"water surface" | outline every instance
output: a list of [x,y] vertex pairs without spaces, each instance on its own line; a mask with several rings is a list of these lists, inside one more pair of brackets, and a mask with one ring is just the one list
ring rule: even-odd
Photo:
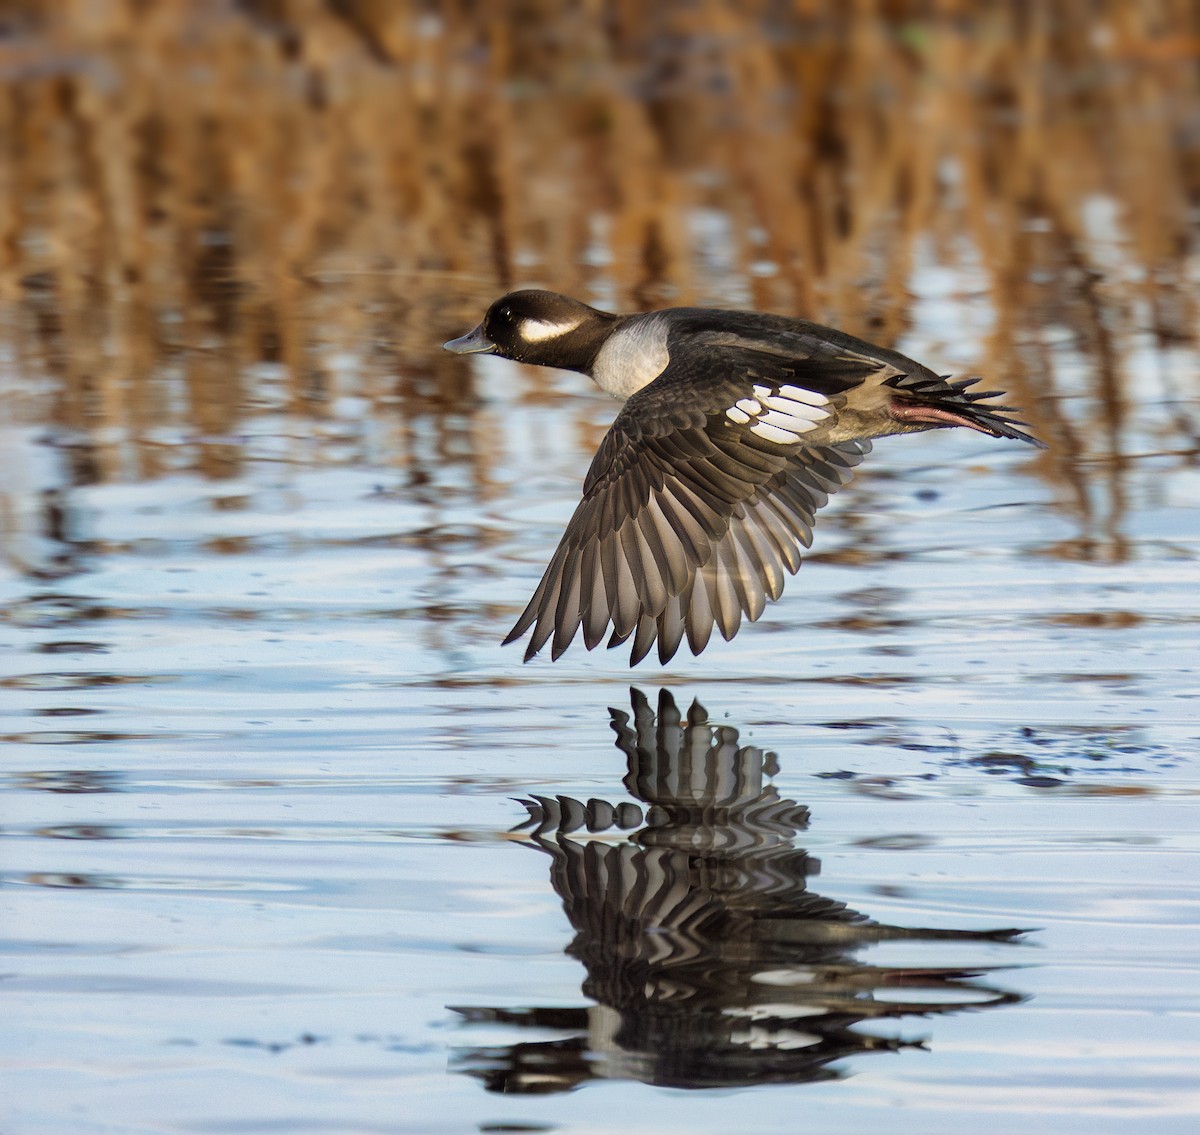
[[[547,25],[544,39],[506,53],[503,21],[388,23],[391,6],[327,6],[297,30],[259,4],[186,26],[93,13],[48,46],[14,16],[11,181],[16,239],[0,242],[0,779],[0,1008],[5,1133],[653,1132],[1193,1132],[1200,1121],[1200,975],[1196,964],[1200,718],[1200,512],[1195,327],[1194,46],[1101,3],[1086,18],[887,23],[740,34],[741,21]],[[884,441],[819,519],[813,553],[757,625],[665,668],[575,646],[556,664],[499,646],[553,551],[614,405],[581,377],[438,354],[505,285],[549,283],[625,309],[683,301],[748,304],[828,319],[956,374],[982,372],[1021,401],[1049,453],[956,430]]]
[[[1074,530],[1019,446],[951,434],[887,441],[820,521],[816,549],[781,601],[731,643],[631,676],[618,651],[530,663],[499,644],[569,514],[588,455],[574,423],[604,422],[610,405],[569,376],[552,403],[522,405],[523,374],[487,359],[475,376],[480,400],[455,412],[366,420],[351,401],[320,422],[270,413],[248,416],[237,438],[239,474],[214,482],[187,472],[69,489],[62,477],[72,438],[36,425],[5,439],[23,461],[31,515],[61,497],[61,532],[26,531],[31,565],[3,576],[5,998],[12,1130],[255,1131],[617,1130],[617,1113],[662,1130],[788,1130],[799,1108],[819,1130],[940,1129],[1187,1130],[1195,1120],[1196,964],[1197,528],[1193,469],[1165,456],[1131,460],[1124,472],[1126,555],[1105,561],[1064,554]],[[630,793],[628,752],[614,744],[609,711],[657,710],[660,686],[683,712],[698,698],[727,753],[695,781],[702,798],[674,818],[651,790]],[[379,439],[402,424],[438,457],[398,470]],[[450,444],[460,433],[489,439],[486,480]],[[871,922],[826,921],[843,905]]]

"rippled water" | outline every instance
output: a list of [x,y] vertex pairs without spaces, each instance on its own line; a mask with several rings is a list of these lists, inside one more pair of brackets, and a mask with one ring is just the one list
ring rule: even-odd
[[[761,622],[697,658],[628,672],[623,651],[520,664],[519,649],[498,646],[556,542],[611,404],[576,376],[539,376],[483,359],[469,400],[405,399],[384,415],[349,393],[317,417],[287,411],[273,366],[243,376],[248,408],[234,435],[164,424],[157,435],[101,438],[122,475],[72,488],[85,440],[47,421],[16,422],[4,432],[8,550],[0,587],[4,787],[1,970],[11,1132],[845,1131],[1194,1131],[1200,1115],[1200,984],[1197,963],[1200,475],[1160,440],[1172,407],[1138,356],[1148,396],[1128,423],[1120,466],[1085,458],[1076,471],[1096,507],[1082,521],[1020,446],[960,433],[885,441],[820,521],[815,552]],[[936,354],[936,318],[927,315],[905,347]],[[236,458],[229,477],[193,473],[212,455]]]

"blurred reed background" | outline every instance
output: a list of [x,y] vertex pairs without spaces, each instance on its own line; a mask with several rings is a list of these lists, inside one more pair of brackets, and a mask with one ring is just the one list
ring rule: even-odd
[[[1104,465],[1118,509],[1125,419],[1146,376],[1129,358],[1151,352],[1167,392],[1150,433],[1152,448],[1189,460],[1195,451],[1196,213],[1200,184],[1200,9],[1190,0],[1064,0],[982,4],[961,0],[813,0],[655,4],[489,0],[421,4],[392,0],[6,0],[0,4],[0,283],[7,421],[52,422],[73,433],[79,481],[153,477],[172,463],[163,428],[185,428],[200,439],[193,467],[213,478],[235,473],[243,454],[229,438],[261,402],[254,368],[274,363],[288,411],[319,417],[338,394],[352,393],[400,424],[414,405],[454,410],[473,401],[469,368],[438,350],[505,287],[534,282],[625,309],[698,302],[799,313],[890,344],[910,326],[916,265],[947,264],[975,283],[992,319],[985,339],[948,344],[934,365],[975,369],[1009,391],[1053,447],[1039,468],[1085,518],[1093,505],[1084,469]],[[486,482],[487,442],[467,437],[479,478]],[[547,378],[529,375],[524,398],[539,398]]]

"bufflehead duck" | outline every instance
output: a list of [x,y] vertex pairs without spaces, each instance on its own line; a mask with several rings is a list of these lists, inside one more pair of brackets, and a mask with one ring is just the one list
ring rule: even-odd
[[657,640],[660,662],[671,660],[685,637],[694,655],[705,649],[715,625],[726,641],[782,593],[786,573],[796,573],[818,509],[848,480],[876,437],[959,425],[1044,448],[1004,406],[980,401],[1002,393],[967,391],[978,379],[952,382],[894,351],[809,321],[749,311],[683,308],[628,315],[613,315],[552,291],[520,290],[495,300],[479,326],[444,346],[456,354],[493,353],[515,361],[579,371],[625,403],[602,442],[584,481],[583,496],[532,599],[504,642],[509,644],[532,629],[526,662],[548,643],[556,660],[582,627],[585,646],[591,651],[609,634],[609,648],[633,638],[630,666],[642,660]]

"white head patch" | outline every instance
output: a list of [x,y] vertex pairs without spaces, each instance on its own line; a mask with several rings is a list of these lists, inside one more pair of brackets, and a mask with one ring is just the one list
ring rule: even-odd
[[750,431],[763,439],[782,445],[795,444],[803,434],[815,429],[822,421],[830,416],[827,398],[819,393],[790,385],[783,385],[776,389],[759,385],[753,387],[754,397],[741,399],[726,411],[726,419],[737,425],[750,425]]
[[552,321],[528,318],[521,321],[520,326],[521,337],[528,342],[541,342],[557,338],[570,332],[580,325],[581,319],[571,319],[564,321]]

